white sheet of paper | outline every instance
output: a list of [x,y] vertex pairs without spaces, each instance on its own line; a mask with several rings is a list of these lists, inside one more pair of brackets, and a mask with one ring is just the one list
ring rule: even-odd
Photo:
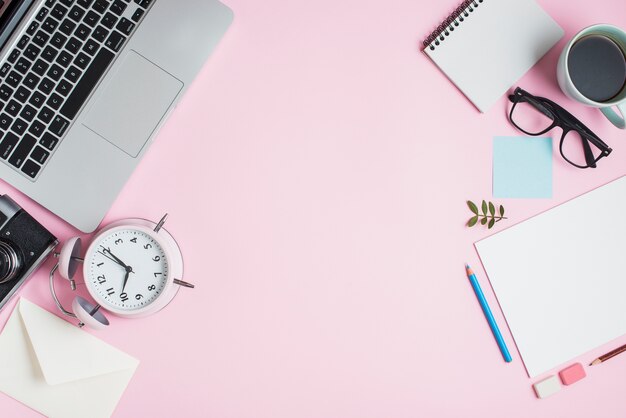
[[110,417],[139,364],[137,360],[23,298],[20,299],[0,336],[0,391],[49,417],[88,418]]
[[477,249],[530,377],[534,377],[626,333],[626,256],[626,176],[476,243]]

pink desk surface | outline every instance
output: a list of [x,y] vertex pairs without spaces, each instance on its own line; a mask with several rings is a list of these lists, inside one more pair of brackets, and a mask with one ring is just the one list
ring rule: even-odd
[[[228,0],[236,15],[233,26],[163,130],[105,220],[136,216],[154,219],[169,211],[168,227],[182,245],[186,261],[186,279],[197,284],[195,291],[183,290],[168,308],[145,320],[112,319],[112,326],[98,336],[142,360],[141,365],[118,406],[114,417],[394,418],[409,417],[625,417],[626,354],[588,370],[588,377],[548,399],[537,400],[472,243],[626,173],[626,133],[611,126],[598,111],[567,100],[555,83],[555,66],[561,47],[579,28],[600,22],[626,27],[626,3],[622,0],[539,1],[564,28],[566,37],[518,83],[530,91],[553,99],[575,113],[615,150],[596,170],[577,170],[555,155],[553,199],[503,201],[510,219],[491,231],[463,227],[469,215],[464,200],[491,199],[492,136],[518,134],[505,119],[506,102],[503,97],[489,113],[480,115],[418,49],[418,44],[458,1],[268,1]],[[505,365],[463,270],[466,260],[474,266],[513,354],[513,362]],[[4,184],[0,192],[8,192],[63,240],[77,232]],[[53,311],[46,283],[50,260],[20,294]],[[33,417],[39,414],[0,394],[2,417]],[[584,363],[626,341],[626,336],[577,359]],[[15,305],[15,299],[0,315],[1,326]],[[62,299],[72,299],[68,288]]]

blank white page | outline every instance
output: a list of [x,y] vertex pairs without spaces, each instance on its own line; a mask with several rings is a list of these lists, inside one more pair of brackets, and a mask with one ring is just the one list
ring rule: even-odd
[[530,377],[534,377],[626,333],[626,176],[476,243],[476,247]]
[[481,112],[485,112],[500,97],[545,54],[563,35],[563,31],[545,11],[539,7],[534,0],[483,0],[446,38],[432,50],[428,47],[423,50],[447,76],[475,105]]

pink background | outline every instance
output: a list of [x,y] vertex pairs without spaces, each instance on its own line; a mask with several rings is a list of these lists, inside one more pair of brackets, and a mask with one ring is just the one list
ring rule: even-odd
[[[169,308],[144,320],[113,319],[111,328],[97,335],[142,361],[116,411],[115,417],[414,417],[419,416],[466,417],[623,417],[626,354],[588,370],[589,377],[546,400],[537,400],[472,244],[493,231],[463,227],[470,214],[464,200],[491,199],[492,137],[519,134],[506,121],[504,97],[486,114],[479,114],[419,50],[418,43],[455,7],[458,1],[330,1],[228,0],[237,17],[231,29],[163,130],[104,222],[127,217],[159,218],[166,211],[171,214],[167,226],[182,246],[186,262],[186,279],[198,285],[194,291],[182,290]],[[565,30],[565,38],[517,84],[533,93],[550,97],[576,114],[615,150],[596,170],[577,170],[555,155],[553,199],[503,201],[510,219],[497,225],[496,232],[626,173],[626,133],[611,126],[599,112],[568,100],[555,85],[555,64],[565,40],[587,25],[603,22],[626,27],[626,3],[622,0],[539,1]],[[465,261],[473,264],[513,354],[513,362],[505,365],[462,268]],[[63,240],[77,232],[5,184],[0,190],[11,195]],[[51,311],[54,307],[46,285],[49,260],[20,293]],[[30,417],[38,414],[0,393],[2,417]],[[626,341],[626,336],[577,359],[584,363]],[[0,315],[1,326],[15,306],[15,299]],[[68,304],[72,296],[68,289],[61,298]]]

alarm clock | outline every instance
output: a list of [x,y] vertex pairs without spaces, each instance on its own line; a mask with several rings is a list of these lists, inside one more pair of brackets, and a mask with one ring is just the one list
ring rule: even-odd
[[[158,223],[136,218],[117,221],[100,230],[92,239],[83,258],[78,257],[81,251],[81,239],[77,237],[69,239],[57,255],[59,260],[50,273],[50,286],[53,297],[58,307],[64,314],[79,320],[79,326],[88,325],[93,328],[102,329],[108,325],[108,321],[100,310],[105,310],[121,317],[138,318],[157,312],[169,304],[176,295],[181,287],[193,288],[193,285],[181,280],[183,273],[183,260],[180,248],[173,237],[163,226],[167,217],[167,213]],[[69,280],[72,290],[76,289],[74,278],[79,263],[83,263],[83,275],[86,288],[95,304],[79,296],[74,299],[71,312],[64,308],[56,295],[54,284],[54,273],[58,270],[61,276]]]

